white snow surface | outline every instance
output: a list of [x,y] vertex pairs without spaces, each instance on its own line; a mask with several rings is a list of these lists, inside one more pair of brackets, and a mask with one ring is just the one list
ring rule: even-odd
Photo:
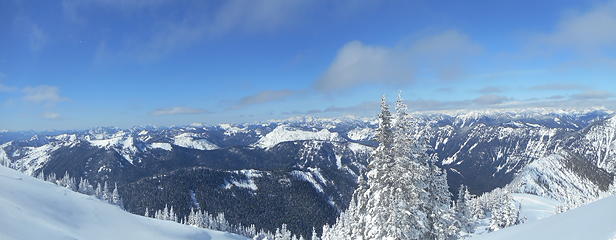
[[583,203],[591,200],[597,197],[601,191],[598,186],[594,184],[589,180],[584,177],[577,174],[564,166],[560,160],[565,157],[559,154],[553,154],[546,157],[536,160],[525,167],[507,187],[513,192],[531,194],[553,199],[563,202],[575,200],[578,203]]
[[266,135],[259,140],[255,145],[262,148],[270,148],[282,142],[296,141],[307,140],[330,141],[336,142],[345,141],[335,132],[331,132],[327,129],[322,129],[319,131],[306,131],[289,127],[285,125],[280,125],[271,132]]
[[368,128],[356,128],[348,132],[348,138],[356,141],[365,140],[370,140],[374,138],[376,134],[376,132],[374,129]]
[[183,133],[174,137],[174,144],[178,146],[195,149],[202,150],[211,150],[218,149],[219,147],[205,139],[201,139],[197,138],[194,133]]
[[514,200],[520,203],[520,217],[526,219],[526,223],[542,219],[556,214],[556,207],[562,203],[555,200],[548,198],[530,194],[514,193],[513,192],[512,196]]
[[168,143],[164,143],[156,142],[151,144],[151,148],[157,148],[162,149],[167,151],[171,151],[172,149],[172,145]]
[[470,239],[477,240],[545,240],[549,239],[568,240],[612,240],[616,239],[616,196],[611,196],[566,212],[543,219],[503,229],[492,233],[476,236]]
[[258,187],[254,181],[255,177],[256,178],[262,177],[262,172],[252,169],[247,169],[243,170],[231,171],[234,173],[245,175],[246,179],[226,179],[224,180],[224,184],[221,186],[225,189],[230,189],[233,187],[243,188],[248,189],[253,191],[257,191]]
[[246,239],[246,238],[233,234],[193,227],[169,221],[164,221],[131,214],[122,210],[116,206],[105,203],[93,197],[74,192],[62,187],[30,177],[11,169],[0,166],[0,220],[0,239],[6,240],[29,239],[43,239],[48,240],[63,239],[87,239],[91,240],[124,239],[148,239],[152,240],[193,239],[219,239],[223,240],[232,239]]

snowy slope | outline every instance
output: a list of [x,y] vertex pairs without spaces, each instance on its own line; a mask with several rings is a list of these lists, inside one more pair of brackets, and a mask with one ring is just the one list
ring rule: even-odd
[[327,129],[322,129],[318,132],[299,130],[283,125],[277,127],[271,132],[259,140],[255,145],[262,148],[270,148],[282,142],[296,141],[307,140],[311,140],[330,141],[334,142],[345,141],[337,134],[339,133],[331,132]]
[[77,193],[50,183],[41,181],[5,167],[0,167],[0,239],[8,240],[17,239],[44,239],[48,240],[59,239],[215,239],[246,239],[240,236],[216,231],[201,229],[172,222],[137,216],[121,210],[115,206],[105,203],[93,197]]
[[514,200],[520,203],[520,217],[524,219],[526,223],[549,217],[557,213],[556,212],[557,206],[561,204],[561,203],[555,200],[548,198],[529,194],[514,193],[512,196]]
[[557,200],[564,203],[581,204],[597,198],[601,192],[605,191],[609,185],[613,181],[611,175],[603,170],[596,167],[590,162],[580,159],[575,155],[565,152],[561,152],[537,160],[527,165],[508,187],[512,192],[525,193],[536,195]]
[[211,150],[218,149],[219,147],[205,139],[200,139],[196,138],[195,134],[191,133],[184,133],[174,137],[174,144],[178,146],[195,149],[202,150]]
[[592,240],[611,240],[616,239],[616,196],[612,196],[572,210],[540,220],[511,227],[491,233],[477,236],[471,239],[478,240],[518,240],[522,239],[526,240],[541,239],[577,240],[581,239]]

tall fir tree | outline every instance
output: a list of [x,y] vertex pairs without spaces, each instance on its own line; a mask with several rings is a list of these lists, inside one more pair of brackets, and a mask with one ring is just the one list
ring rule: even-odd
[[474,229],[473,228],[473,223],[474,219],[472,210],[470,205],[472,197],[471,193],[468,191],[468,187],[461,185],[459,189],[458,196],[455,206],[455,210],[458,221],[459,221],[461,230],[467,233],[473,233]]
[[451,208],[451,200],[446,179],[446,173],[434,164],[433,157],[427,153],[427,138],[421,136],[423,132],[408,112],[406,104],[400,96],[396,102],[396,114],[394,120],[385,97],[381,101],[381,110],[379,114],[379,126],[377,130],[377,140],[379,144],[374,153],[366,173],[360,177],[358,189],[354,192],[352,200],[347,211],[341,214],[334,225],[324,227],[322,239],[452,239],[457,238],[458,224]]

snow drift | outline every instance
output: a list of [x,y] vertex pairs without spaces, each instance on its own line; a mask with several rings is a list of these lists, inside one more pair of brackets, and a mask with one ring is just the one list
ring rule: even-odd
[[474,237],[473,240],[516,240],[523,239],[528,240],[539,239],[580,240],[578,239],[597,240],[611,240],[616,239],[616,195],[606,198],[569,211],[540,220],[527,223],[511,227],[491,233]]
[[48,240],[59,239],[165,239],[246,239],[243,237],[233,234],[198,228],[168,221],[163,221],[131,214],[122,210],[117,207],[103,202],[93,197],[74,192],[62,187],[30,177],[11,169],[0,166],[0,239],[8,240],[17,239],[44,239]]

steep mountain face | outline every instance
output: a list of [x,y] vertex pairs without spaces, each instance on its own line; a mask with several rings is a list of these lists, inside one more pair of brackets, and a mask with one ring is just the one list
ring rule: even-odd
[[[201,208],[213,213],[222,211],[231,223],[253,224],[271,230],[286,222],[294,233],[309,233],[314,226],[319,230],[324,222],[333,222],[338,212],[346,208],[356,185],[357,176],[364,171],[373,149],[376,121],[369,119],[328,119],[300,118],[255,124],[206,126],[196,125],[186,127],[158,128],[149,127],[128,129],[103,128],[48,134],[13,133],[0,147],[0,163],[9,162],[12,167],[32,175],[53,173],[60,177],[67,171],[72,177],[87,178],[91,182],[117,182],[128,210],[142,215],[146,207],[151,211],[163,208],[166,203],[175,206],[181,217],[192,208]],[[465,184],[475,194],[505,186],[518,176],[524,175],[529,183],[541,182],[530,173],[551,174],[546,164],[532,163],[563,150],[572,153],[555,162],[569,169],[579,165],[570,156],[596,167],[589,170],[586,176],[602,169],[610,169],[614,161],[614,118],[605,119],[611,113],[603,111],[582,112],[497,112],[453,114],[421,114],[416,116],[418,122],[415,137],[426,137],[441,166],[448,170],[450,188],[455,192],[460,184]],[[600,179],[592,183],[599,187],[608,177],[601,175]]]
[[603,121],[598,121],[592,124],[577,135],[571,138],[569,142],[570,149],[581,155],[586,159],[594,163],[594,165],[607,170],[612,173],[616,173],[616,115]]
[[520,174],[518,174],[511,184],[507,186],[512,192],[527,193],[553,199],[565,203],[575,205],[579,205],[595,199],[599,197],[601,193],[607,191],[610,186],[613,182],[614,175],[584,159],[578,154],[562,151],[561,152],[539,159],[527,165]]
[[595,121],[602,121],[608,115],[604,112],[566,113],[523,113],[494,113],[490,114],[470,113],[453,117],[449,116],[434,118],[428,123],[432,128],[430,141],[443,167],[449,170],[448,180],[453,193],[459,184],[466,184],[472,193],[479,194],[508,184],[520,170],[530,162],[553,153],[559,149],[568,148],[565,143],[570,141],[571,136],[581,136],[578,132]]

